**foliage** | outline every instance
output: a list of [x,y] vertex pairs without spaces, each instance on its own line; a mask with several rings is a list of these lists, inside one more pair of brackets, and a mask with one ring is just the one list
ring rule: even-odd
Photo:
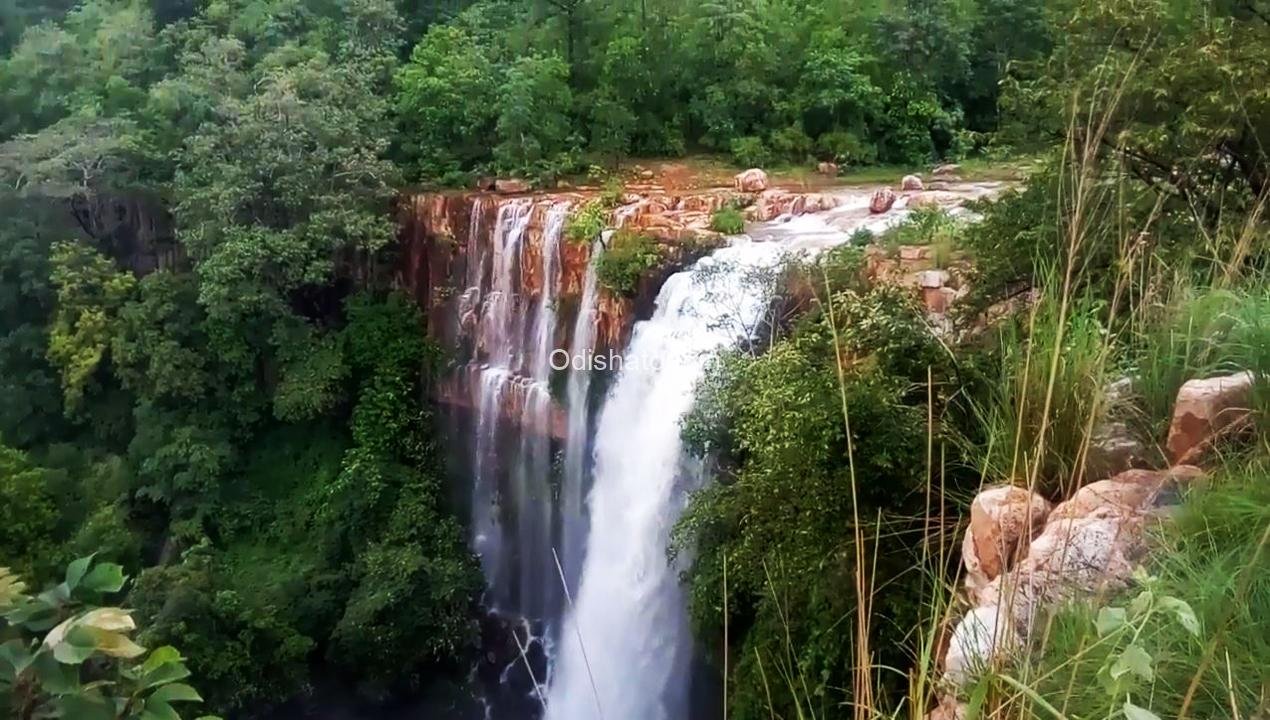
[[568,114],[573,101],[567,78],[567,66],[557,57],[530,56],[519,59],[507,72],[505,81],[498,92],[498,106],[500,110],[495,127],[498,143],[493,150],[496,166],[505,171],[527,170],[537,177],[550,176],[572,168],[574,162],[570,157],[573,141]]
[[442,177],[490,159],[488,139],[492,134],[497,116],[496,96],[498,88],[494,66],[472,36],[461,28],[437,24],[415,45],[408,63],[398,70],[395,80],[395,111],[400,126],[402,155],[418,166],[420,176],[431,178]]
[[662,257],[658,243],[649,236],[627,230],[619,230],[612,235],[603,254],[596,259],[596,276],[598,284],[615,294],[621,296],[633,296],[638,289],[640,281],[646,272],[656,266]]
[[577,208],[570,214],[565,227],[566,238],[572,243],[589,244],[599,237],[609,222],[609,211],[603,199],[594,199],[583,204]]
[[0,556],[12,558],[13,568],[19,575],[30,577],[41,559],[48,557],[58,523],[58,510],[46,469],[33,466],[25,455],[17,450],[0,446]]
[[738,208],[726,207],[715,211],[711,218],[711,229],[726,235],[733,235],[740,234],[744,229],[744,214]]
[[1073,101],[1079,104],[1081,116],[1106,119],[1105,140],[1099,151],[1116,152],[1128,171],[1145,184],[1173,194],[1193,212],[1202,224],[1213,226],[1221,222],[1223,207],[1243,207],[1265,195],[1268,166],[1266,113],[1270,96],[1260,78],[1270,71],[1270,55],[1265,51],[1266,16],[1263,2],[1233,3],[1208,1],[1193,3],[1073,0],[1058,19],[1053,54],[1037,67],[1033,77],[1012,87],[1005,97],[1006,108],[1017,112],[1032,137],[1069,136],[1073,128],[1066,127]]
[[139,578],[128,599],[141,617],[150,619],[140,639],[148,643],[179,644],[187,650],[192,671],[201,679],[210,705],[230,712],[285,698],[299,691],[305,672],[305,661],[313,641],[299,634],[286,617],[283,608],[265,608],[249,603],[240,590],[226,588],[221,575],[223,567],[202,550],[193,550],[179,564],[147,569]]
[[731,159],[737,166],[749,168],[754,167],[761,167],[768,164],[772,158],[769,150],[761,138],[753,136],[746,136],[734,139],[730,146]]
[[126,581],[120,565],[95,563],[90,555],[69,563],[63,583],[35,597],[25,594],[26,585],[6,568],[0,568],[0,628],[8,639],[0,648],[0,703],[14,718],[59,717],[81,719],[180,718],[172,703],[202,703],[199,693],[183,681],[191,675],[178,651],[167,645],[149,652],[128,637],[136,627],[129,610],[97,606],[103,597],[120,592]]
[[[873,611],[893,618],[917,613],[913,591],[920,579],[910,574],[917,550],[898,540],[922,501],[926,411],[906,396],[913,380],[926,378],[928,360],[939,373],[938,348],[909,300],[891,289],[861,294],[846,289],[835,296],[835,320],[842,344],[845,378],[840,386],[829,316],[823,308],[804,318],[790,335],[762,355],[725,354],[713,361],[698,387],[697,402],[682,427],[687,448],[721,458],[728,471],[717,484],[694,495],[674,534],[677,549],[694,548],[687,579],[693,623],[704,637],[719,638],[724,628],[723,606],[737,660],[730,679],[730,715],[760,719],[812,704],[818,717],[849,717],[840,688],[849,687],[851,615],[855,612],[853,509],[869,524],[863,532],[877,589]],[[904,655],[904,627],[879,628],[873,642],[886,649],[878,662],[899,662]],[[849,419],[852,446],[849,454],[843,412]],[[764,684],[763,674],[787,680]],[[853,476],[864,480],[853,490]]]
[[61,243],[53,246],[51,283],[57,288],[57,310],[49,331],[49,360],[61,370],[66,411],[72,413],[79,411],[95,374],[106,357],[115,328],[118,311],[133,289],[134,283],[131,276],[117,271],[107,258],[82,245],[71,243]]

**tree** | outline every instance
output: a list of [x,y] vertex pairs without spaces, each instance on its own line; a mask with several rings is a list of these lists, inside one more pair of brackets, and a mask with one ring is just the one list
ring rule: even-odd
[[1068,125],[1073,113],[1107,122],[1102,151],[1119,157],[1144,184],[1178,200],[1210,230],[1221,222],[1223,206],[1246,207],[1270,194],[1270,91],[1261,79],[1270,74],[1270,7],[1262,0],[1235,2],[1212,0],[1193,3],[1072,0],[1066,20],[1056,32],[1054,54],[1008,94],[1005,101],[1035,137],[1066,138],[1074,130],[1078,145],[1093,128]]
[[472,37],[461,28],[435,25],[412,51],[410,61],[397,72],[395,109],[403,138],[399,142],[406,157],[416,164],[421,175],[430,178],[439,178],[486,161],[492,156],[488,139],[493,131],[497,113],[496,99],[497,83],[493,65]]
[[85,396],[94,389],[97,374],[107,360],[111,341],[116,331],[119,311],[134,290],[135,280],[131,275],[119,272],[109,260],[90,248],[76,243],[57,243],[52,250],[52,282],[57,290],[56,310],[50,326],[48,356],[53,365],[61,371],[65,410],[72,416],[83,409]]
[[550,174],[555,169],[568,164],[567,155],[574,147],[570,117],[573,99],[567,80],[567,67],[558,57],[529,56],[520,59],[508,70],[506,78],[499,90],[498,103],[500,110],[496,125],[496,133],[499,141],[494,150],[495,161],[502,170]]

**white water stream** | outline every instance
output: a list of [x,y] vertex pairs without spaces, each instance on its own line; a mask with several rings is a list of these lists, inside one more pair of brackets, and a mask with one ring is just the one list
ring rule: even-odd
[[846,241],[858,227],[879,231],[903,216],[895,212],[883,218],[868,215],[866,194],[831,213],[753,228],[766,242],[740,237],[687,270],[673,275],[660,290],[652,318],[636,325],[620,371],[600,411],[594,444],[594,485],[588,500],[590,531],[579,585],[563,631],[548,699],[546,720],[683,720],[690,715],[687,703],[691,641],[676,569],[667,560],[668,535],[685,506],[688,493],[701,483],[700,469],[681,452],[680,420],[693,405],[695,388],[712,354],[743,339],[739,334],[758,330],[771,299],[769,289],[752,282],[792,252],[814,252]]

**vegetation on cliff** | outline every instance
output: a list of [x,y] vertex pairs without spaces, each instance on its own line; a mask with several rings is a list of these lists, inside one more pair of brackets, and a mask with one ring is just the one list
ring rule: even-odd
[[[866,258],[850,248],[757,282],[794,289],[761,340],[715,361],[683,430],[688,446],[716,463],[720,480],[695,498],[676,534],[698,634],[716,653],[731,718],[922,716],[939,693],[936,641],[950,609],[962,505],[982,482],[1014,482],[1058,498],[1083,479],[1091,428],[1113,404],[1150,463],[1163,463],[1169,412],[1184,380],[1243,370],[1254,373],[1252,429],[1219,448],[1208,489],[1193,488],[1140,586],[1101,604],[1124,609],[1135,640],[1098,630],[1098,608],[1080,604],[1056,610],[1049,635],[1019,667],[995,667],[970,690],[978,717],[1151,716],[1265,715],[1266,420],[1270,355],[1266,228],[1270,11],[1264,0],[908,0],[880,3],[449,0],[445,3],[103,0],[0,0],[0,568],[0,660],[0,705],[22,717],[102,704],[104,693],[157,707],[202,696],[210,710],[247,716],[309,691],[317,672],[379,697],[470,669],[482,579],[442,485],[443,458],[428,393],[439,359],[414,301],[394,292],[393,194],[414,181],[457,183],[490,172],[548,180],[637,157],[713,152],[743,163],[927,164],[938,159],[1026,150],[1041,158],[1035,174],[966,223],[929,211],[880,238],[882,245],[923,244],[972,268],[952,334],[935,334],[909,295],[865,280]],[[645,235],[616,233],[596,271],[607,289],[629,296],[664,249]],[[54,625],[23,614],[40,602],[61,620],[83,619],[104,601],[133,609],[137,632],[109,606],[62,645],[61,668],[36,657]],[[616,184],[569,220],[570,241],[593,241],[622,193]],[[1128,616],[1143,589],[1191,607],[1201,633],[1161,612]],[[725,209],[712,218],[717,232],[738,231],[740,215]],[[1105,387],[1122,376],[1133,380],[1128,397],[1109,398]],[[1124,672],[1130,644],[1152,656]]]

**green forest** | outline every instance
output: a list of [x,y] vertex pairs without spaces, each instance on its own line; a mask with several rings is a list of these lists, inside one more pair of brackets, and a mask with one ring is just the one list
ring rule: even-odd
[[[969,718],[1260,718],[1270,709],[1270,423],[1270,230],[1270,1],[1251,0],[0,0],[0,705],[12,718],[257,718],[331,683],[370,703],[434,693],[472,696],[471,669],[480,658],[483,576],[448,484],[441,414],[431,393],[453,351],[430,340],[425,310],[395,284],[401,192],[485,188],[495,178],[521,178],[534,188],[621,186],[640,163],[654,160],[806,172],[827,161],[850,173],[925,171],[939,163],[1026,169],[1008,192],[977,207],[978,223],[920,212],[876,243],[939,245],[974,266],[958,324],[1031,293],[1035,303],[994,331],[941,340],[908,294],[864,280],[860,248],[843,247],[780,276],[799,298],[767,345],[716,357],[682,426],[685,446],[718,466],[719,480],[693,497],[667,552],[691,558],[682,577],[695,636],[722,682],[726,717],[745,720],[923,719],[940,693],[932,660],[955,583],[965,509],[980,484],[1011,481],[1060,500],[1082,475],[1092,420],[1108,406],[1106,384],[1125,374],[1139,379],[1131,429],[1158,450],[1178,388],[1188,379],[1245,370],[1256,375],[1252,429],[1222,446],[1207,490],[1186,496],[1148,586],[1169,609],[1185,603],[1209,634],[1194,640],[1152,610],[1128,617],[1135,647],[1157,656],[1121,680],[1122,636],[1094,634],[1096,607],[1064,607],[1043,648],[974,686]],[[638,252],[633,269],[608,258],[612,286],[631,291],[657,261]],[[718,226],[739,230],[742,216],[722,214]]]

